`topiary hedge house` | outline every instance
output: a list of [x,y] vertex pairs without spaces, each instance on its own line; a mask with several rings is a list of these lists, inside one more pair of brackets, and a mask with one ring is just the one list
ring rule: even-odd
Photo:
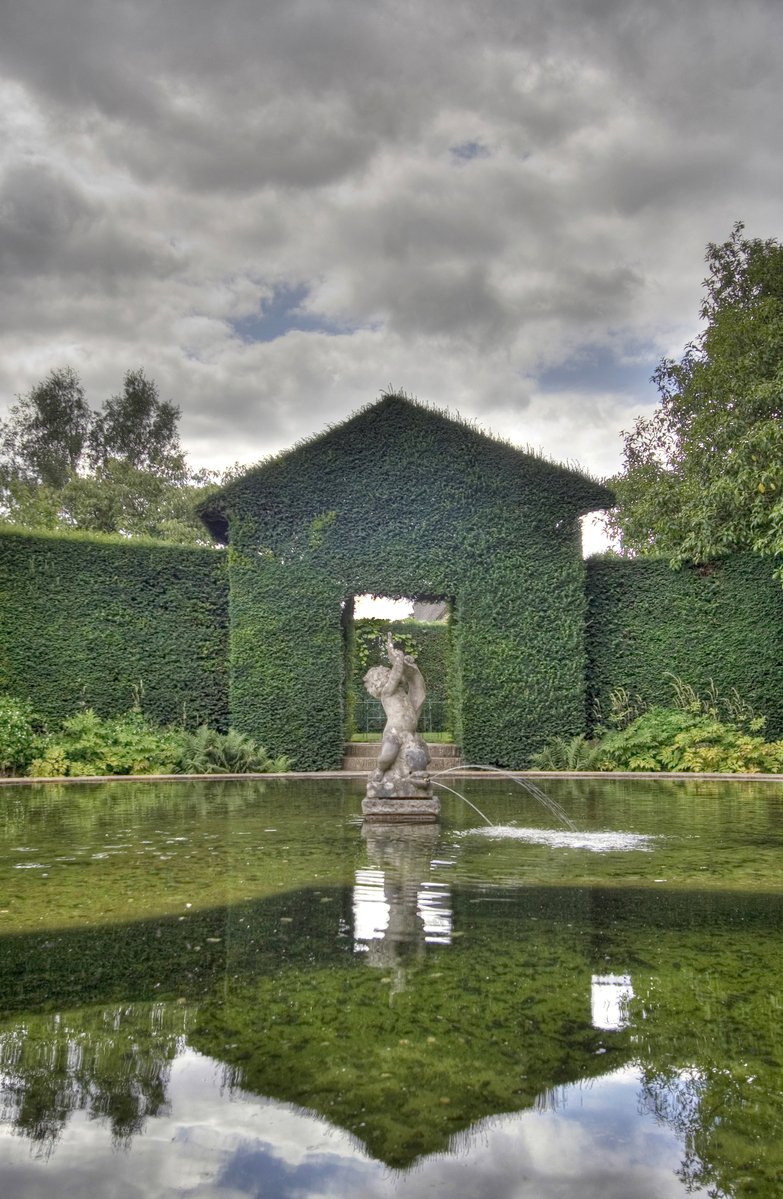
[[552,734],[576,734],[585,728],[585,593],[579,516],[612,504],[613,494],[590,478],[481,433],[473,426],[400,395],[387,395],[343,423],[258,466],[211,497],[200,515],[215,537],[229,545],[230,615],[230,716],[233,726],[257,736],[272,753],[289,753],[298,769],[324,769],[339,764],[345,730],[344,715],[353,595],[367,592],[395,597],[447,598],[452,609],[455,732],[467,760],[520,768]]

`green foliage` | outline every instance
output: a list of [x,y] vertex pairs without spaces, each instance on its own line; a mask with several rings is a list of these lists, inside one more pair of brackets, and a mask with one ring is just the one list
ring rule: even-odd
[[624,686],[610,690],[607,715],[594,726],[592,741],[581,735],[574,738],[554,737],[532,760],[534,768],[546,770],[696,771],[725,773],[776,773],[783,770],[783,741],[766,742],[761,734],[766,722],[733,687],[727,695],[721,694],[714,681],[710,678],[705,694],[700,694],[695,687],[670,672],[663,673],[674,696],[669,705],[647,705],[640,696],[631,694]]
[[105,466],[111,461],[120,461],[135,469],[170,478],[182,477],[184,462],[177,429],[180,412],[172,403],[160,400],[156,384],[146,376],[143,370],[131,370],[125,374],[122,393],[107,400],[100,414],[95,416],[89,432],[89,450],[93,465]]
[[342,617],[351,596],[364,593],[453,599],[451,693],[455,734],[470,758],[508,767],[520,767],[552,734],[584,731],[584,567],[581,559],[578,514],[610,503],[611,494],[590,479],[481,434],[472,427],[399,396],[389,395],[326,434],[260,466],[212,497],[204,508],[205,523],[223,541],[230,528],[231,642],[231,723],[308,770],[338,765],[347,723],[343,700],[351,677],[349,634]]
[[48,536],[9,531],[0,533],[0,691],[26,698],[50,723],[61,720],[83,705],[107,718],[125,711],[140,680],[144,689],[144,709],[150,718],[162,724],[181,722],[191,728],[203,722],[221,730],[227,728],[227,594],[223,556],[214,551],[78,536]]
[[275,759],[270,758],[265,749],[257,744],[252,738],[231,728],[224,735],[202,724],[197,730],[183,736],[175,768],[177,773],[209,774],[286,772],[291,768],[290,760],[282,756]]
[[581,734],[571,738],[556,736],[549,741],[546,746],[532,757],[531,766],[538,770],[571,771],[588,771],[596,768],[597,747],[595,742],[589,741]]
[[650,419],[639,419],[625,440],[625,470],[613,485],[620,503],[607,522],[625,553],[661,553],[676,561],[704,562],[745,548],[770,556],[783,552],[783,248],[776,240],[745,239],[741,222],[736,224],[726,243],[708,245],[706,295],[700,314],[706,324],[701,334],[686,349],[679,362],[663,359],[654,377],[660,392],[660,404]]
[[670,678],[674,694],[674,706],[689,712],[708,716],[715,720],[722,719],[753,732],[759,732],[766,726],[766,718],[757,714],[752,706],[740,694],[736,687],[732,687],[728,695],[722,695],[714,681],[710,678],[706,695],[700,695],[692,685],[672,674]]
[[766,723],[735,690],[723,697],[711,679],[706,695],[700,695],[694,687],[676,676],[670,675],[669,680],[674,696],[672,705],[645,707],[641,699],[630,695],[625,688],[616,688],[610,695],[611,705],[606,724],[595,728],[595,739],[554,737],[533,759],[533,767],[544,770],[693,771],[724,773],[777,773],[783,769],[783,741],[766,742],[760,734]]
[[[627,707],[631,718],[649,706],[672,706],[672,675],[686,681],[720,719],[747,725],[741,705],[766,716],[768,733],[774,738],[783,735],[783,595],[763,559],[748,553],[735,555],[705,567],[685,567],[673,572],[664,560],[592,560],[587,567],[587,600],[588,712],[592,713],[591,734],[613,727],[613,691],[620,708]],[[629,721],[614,720],[614,728]],[[716,707],[715,695],[722,697]]]
[[[308,573],[305,561],[277,562],[256,554],[240,554],[233,544],[229,552],[233,635],[229,649],[230,673],[229,693],[231,725],[268,745],[273,756],[283,755],[296,761],[298,770],[313,770],[340,766],[345,732],[345,662],[339,588],[330,578]],[[325,623],[320,615],[325,611],[333,614],[333,621]]]
[[38,751],[42,741],[42,726],[40,720],[36,718],[30,703],[11,696],[0,695],[0,775],[22,775]]
[[780,772],[783,767],[783,741],[769,743],[735,725],[722,722],[712,715],[683,708],[665,708],[653,707],[622,730],[607,734],[596,748],[595,759],[598,769],[606,770],[683,771],[701,771],[725,773]]
[[0,423],[0,499],[4,487],[13,481],[36,484],[55,490],[60,489],[80,464],[89,433],[92,414],[85,400],[83,388],[76,372],[69,367],[53,371],[26,395],[18,398],[18,403],[11,408],[10,419]]
[[47,735],[42,732],[29,704],[7,697],[0,697],[0,773],[41,778],[162,774],[263,773],[288,771],[292,765],[286,757],[272,758],[251,738],[232,729],[224,734],[203,724],[191,733],[180,726],[161,726],[147,719],[137,705],[117,716],[103,719],[91,709],[82,710],[66,718],[57,730]]
[[630,693],[626,687],[617,686],[610,689],[608,693],[608,709],[606,713],[602,711],[600,699],[596,696],[593,702],[593,732],[595,736],[603,736],[607,731],[625,728],[645,710],[647,706],[639,696]]
[[88,476],[72,476],[59,495],[59,522],[67,527],[106,533],[120,533],[126,537],[151,537],[180,544],[205,545],[209,542],[202,528],[197,527],[194,515],[195,506],[212,488],[213,484],[185,475],[172,479],[117,459],[110,459]]
[[102,719],[91,708],[66,718],[58,732],[47,738],[42,755],[31,762],[28,773],[34,777],[158,774],[171,773],[180,753],[181,736],[178,731],[156,727],[136,708],[114,718]]
[[122,394],[107,400],[99,414],[88,407],[79,378],[70,367],[52,373],[12,408],[9,421],[0,423],[0,523],[37,530],[77,529],[120,534],[125,537],[153,537],[182,544],[209,544],[202,526],[195,516],[195,507],[217,484],[212,471],[190,471],[180,447],[177,429],[179,409],[159,398],[157,386],[140,370],[126,372]]

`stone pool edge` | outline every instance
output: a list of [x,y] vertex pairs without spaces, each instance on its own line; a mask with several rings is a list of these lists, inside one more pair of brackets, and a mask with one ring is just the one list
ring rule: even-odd
[[[157,774],[133,775],[85,776],[0,777],[0,786],[13,786],[35,784],[94,784],[110,782],[121,783],[219,781],[308,780],[366,780],[368,771],[331,770],[327,771],[260,773]],[[783,774],[745,773],[639,771],[606,771],[458,770],[459,777],[497,779],[505,775],[535,779],[655,780],[772,782],[783,783]]]

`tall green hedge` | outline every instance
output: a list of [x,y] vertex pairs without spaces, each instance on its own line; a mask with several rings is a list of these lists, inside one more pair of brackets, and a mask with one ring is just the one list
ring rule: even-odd
[[[431,696],[439,696],[447,678],[455,732],[468,760],[519,768],[549,735],[583,732],[598,704],[606,714],[611,690],[621,687],[652,704],[671,699],[670,672],[703,692],[713,681],[724,694],[734,689],[768,719],[767,734],[783,737],[783,591],[765,560],[742,554],[708,566],[674,571],[658,560],[592,560],[585,570],[575,550],[575,524],[553,529],[550,511],[539,525],[529,516],[502,517],[497,509],[498,529],[467,555],[422,521],[417,531],[421,552],[393,551],[393,528],[376,531],[389,557],[373,558],[366,517],[309,521],[311,533],[291,555],[264,549],[256,525],[239,526],[229,554],[158,544],[8,532],[0,533],[0,691],[25,697],[54,722],[85,704],[108,716],[127,708],[141,685],[145,712],[163,723],[182,720],[225,728],[229,722],[229,676],[232,723],[260,736],[275,753],[288,752],[301,770],[337,765],[360,672],[350,596],[374,586],[378,593],[410,595],[424,576],[428,594],[452,597],[454,609],[448,637],[450,653],[426,645],[429,626],[398,624],[422,640],[419,657]],[[355,561],[336,540],[347,532],[368,541]],[[228,638],[227,556],[231,575],[232,639]]]
[[[230,718],[234,728],[266,738],[264,745],[275,746],[275,754],[287,754],[296,770],[313,770],[338,765],[346,732],[345,703],[345,660],[339,587],[327,577],[310,572],[304,562],[274,563],[242,550],[234,542],[229,551],[231,625],[233,632],[230,645]],[[334,612],[334,620],[324,622],[322,612]]]
[[144,713],[161,722],[185,721],[190,727],[204,721],[222,730],[228,724],[228,601],[224,553],[138,541],[129,542],[74,536],[35,535],[8,530],[0,533],[0,691],[30,699],[37,710],[56,721],[84,705],[107,717],[128,708],[141,690]]
[[272,753],[288,753],[301,768],[326,768],[339,764],[345,727],[346,664],[344,614],[355,593],[449,599],[454,606],[454,730],[470,760],[520,767],[554,732],[581,732],[584,719],[584,570],[580,550],[578,513],[608,503],[611,494],[589,479],[477,432],[473,427],[398,396],[388,396],[345,423],[248,473],[210,500],[203,519],[221,537],[230,530],[231,643],[231,722],[260,738]]
[[783,588],[772,576],[769,561],[747,554],[739,554],[706,566],[672,570],[664,560],[595,559],[587,564],[588,721],[592,719],[596,700],[605,714],[609,708],[609,691],[620,686],[653,705],[672,701],[671,672],[704,693],[712,680],[725,695],[735,688],[767,721],[766,733],[773,738],[783,736]]

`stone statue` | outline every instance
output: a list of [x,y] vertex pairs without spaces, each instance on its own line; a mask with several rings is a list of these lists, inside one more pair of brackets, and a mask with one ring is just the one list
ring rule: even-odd
[[[433,799],[428,771],[429,752],[426,744],[417,731],[418,721],[426,694],[423,678],[414,660],[394,645],[390,633],[387,638],[387,655],[391,666],[373,666],[364,677],[365,687],[372,696],[381,700],[387,718],[376,767],[368,782],[364,810],[365,814],[382,814],[380,806],[367,803],[371,800],[390,800],[413,799],[431,802],[437,815],[438,805]],[[406,819],[401,807],[392,805],[391,813]],[[420,818],[428,818],[424,809],[412,808],[413,818],[418,810]]]

